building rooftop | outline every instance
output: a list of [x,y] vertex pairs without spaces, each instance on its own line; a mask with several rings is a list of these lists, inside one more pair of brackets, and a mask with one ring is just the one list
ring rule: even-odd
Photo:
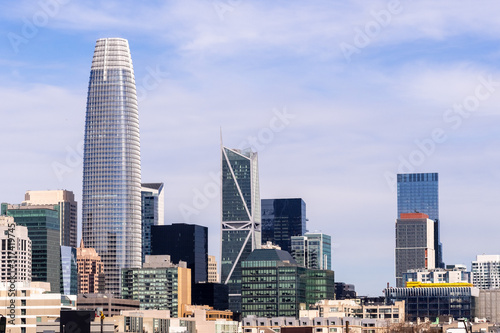
[[287,252],[282,250],[274,249],[256,249],[249,255],[245,261],[277,261],[288,262],[292,264],[297,265],[297,263],[293,257]]

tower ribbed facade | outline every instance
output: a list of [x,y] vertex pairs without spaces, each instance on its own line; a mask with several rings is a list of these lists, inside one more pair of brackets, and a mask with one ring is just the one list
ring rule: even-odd
[[222,186],[221,195],[222,201],[221,206],[222,210],[221,233],[221,282],[228,285],[229,293],[229,309],[235,312],[241,312],[241,283],[242,273],[241,262],[245,260],[252,251],[261,247],[261,204],[259,186],[257,153],[222,147]]
[[119,38],[105,38],[97,40],[92,63],[88,91],[85,127],[82,210],[83,240],[86,246],[94,248],[103,261],[105,274],[107,292],[119,294],[121,287],[121,268],[141,268],[141,176],[139,122],[136,87],[131,56],[127,40]]

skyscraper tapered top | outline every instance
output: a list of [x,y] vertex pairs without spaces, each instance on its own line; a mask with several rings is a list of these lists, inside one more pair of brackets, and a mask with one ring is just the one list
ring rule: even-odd
[[106,291],[116,294],[120,293],[121,268],[133,268],[141,266],[141,177],[139,123],[135,81],[128,41],[120,38],[105,38],[97,40],[92,63],[88,91],[85,130],[82,209],[83,239],[86,246],[94,248],[103,260],[106,277]]

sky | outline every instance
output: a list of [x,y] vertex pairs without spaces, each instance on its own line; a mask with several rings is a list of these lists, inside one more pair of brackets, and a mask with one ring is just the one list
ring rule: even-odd
[[500,38],[499,3],[492,1],[345,1],[318,0],[304,1],[225,0],[133,1],[20,0],[0,2],[0,102],[1,125],[0,202],[21,203],[27,190],[68,189],[81,201],[82,183],[82,153],[87,89],[95,41],[108,36],[129,39],[138,94],[141,141],[142,181],[165,183],[165,223],[186,222],[209,227],[209,253],[220,258],[220,207],[219,182],[221,131],[224,146],[235,148],[250,147],[258,152],[261,198],[303,198],[307,206],[307,230],[328,233],[332,238],[332,264],[336,281],[354,284],[359,295],[379,296],[388,283],[394,286],[394,229],[397,216],[395,174],[403,172],[439,172],[440,228],[445,263],[470,265],[477,254],[499,254],[498,237],[500,230],[497,211],[500,199],[500,114]]

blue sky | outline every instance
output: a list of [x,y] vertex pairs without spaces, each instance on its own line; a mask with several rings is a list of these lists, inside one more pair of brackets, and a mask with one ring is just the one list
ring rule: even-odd
[[220,163],[219,131],[222,127],[224,144],[232,148],[251,144],[259,153],[261,198],[300,197],[307,203],[308,230],[329,233],[333,240],[333,265],[337,280],[355,284],[359,294],[379,295],[388,282],[394,285],[394,228],[396,205],[393,177],[398,171],[440,172],[441,239],[446,264],[462,263],[468,266],[477,254],[499,254],[497,235],[500,230],[496,215],[500,196],[499,146],[500,64],[498,2],[421,1],[252,1],[247,0],[153,1],[100,1],[43,0],[0,3],[0,111],[4,122],[0,134],[2,151],[0,201],[20,204],[26,190],[57,189],[73,190],[81,202],[81,144],[83,140],[86,94],[95,39],[106,37],[121,37],[129,40],[138,88],[141,135],[142,181],[166,183],[166,222],[188,222],[209,226],[210,253],[219,256],[220,210],[218,193],[213,192]]

